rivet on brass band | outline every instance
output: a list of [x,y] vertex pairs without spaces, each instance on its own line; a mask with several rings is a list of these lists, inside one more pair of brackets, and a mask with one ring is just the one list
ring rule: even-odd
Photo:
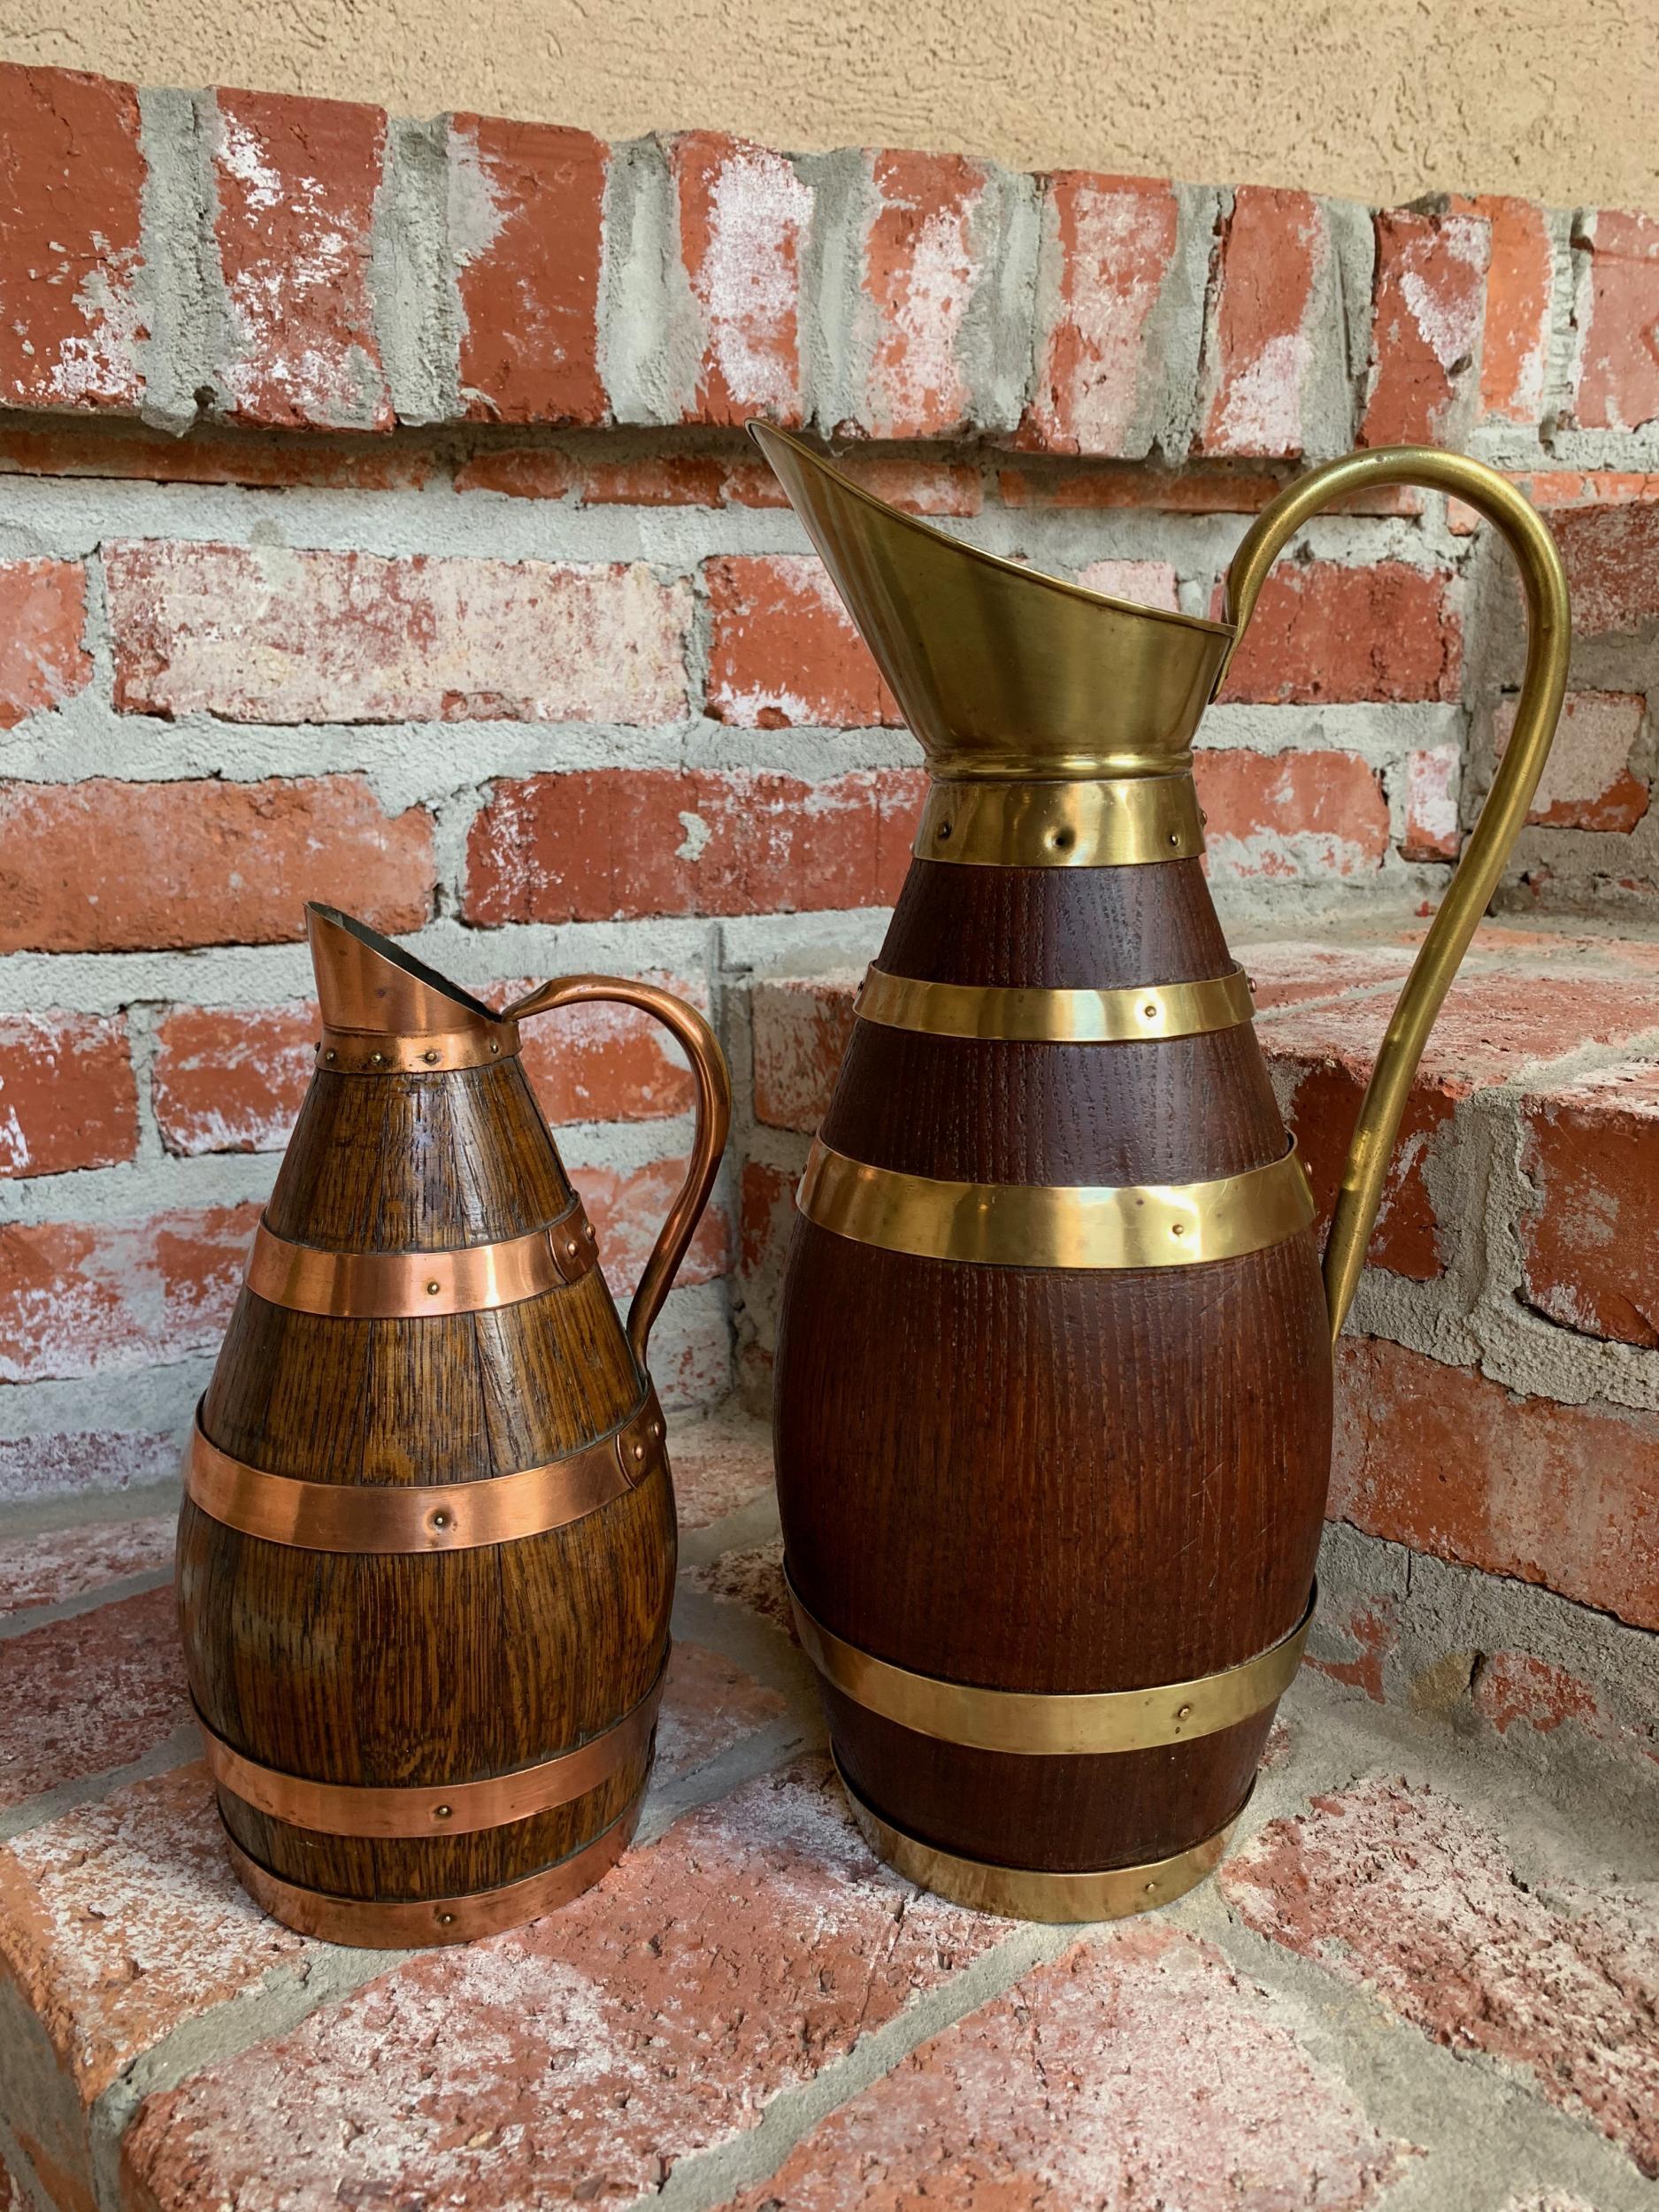
[[656,1720],[664,1678],[661,1671],[649,1693],[613,1726],[569,1751],[505,1774],[472,1781],[389,1787],[326,1784],[264,1766],[242,1756],[214,1732],[197,1713],[208,1766],[217,1784],[264,1816],[319,1833],[378,1839],[469,1833],[506,1825],[568,1803],[597,1787],[648,1746]]
[[919,1674],[877,1658],[826,1629],[808,1612],[790,1584],[789,1594],[803,1647],[826,1682],[864,1709],[919,1733],[966,1747],[1027,1755],[1117,1754],[1191,1740],[1235,1725],[1271,1707],[1295,1677],[1312,1619],[1314,1598],[1294,1631],[1268,1650],[1227,1670],[1192,1679],[1135,1689],[1084,1694],[1046,1694],[994,1690]]
[[1205,1263],[1243,1255],[1282,1241],[1311,1225],[1315,1210],[1310,1188],[1294,1147],[1265,1166],[1200,1183],[1163,1186],[984,1185],[919,1176],[859,1163],[826,1145],[816,1138],[796,1195],[799,1210],[816,1225],[849,1240],[925,1257],[969,1263],[1038,1268],[1149,1268]]
[[1221,1863],[1244,1807],[1224,1827],[1184,1852],[1161,1860],[1094,1871],[1063,1872],[1016,1869],[964,1857],[928,1845],[883,1819],[859,1796],[837,1763],[837,1770],[856,1824],[876,1855],[902,1878],[951,1901],[984,1913],[1055,1924],[1124,1917],[1164,1906],[1194,1887]]
[[581,1850],[536,1874],[498,1888],[422,1901],[357,1901],[288,1883],[253,1860],[227,1834],[229,1856],[241,1882],[260,1906],[291,1929],[317,1939],[364,1948],[398,1948],[467,1941],[503,1932],[569,1904],[617,1864],[633,1837],[641,1801],[639,1797],[617,1821]]
[[245,1273],[249,1288],[272,1304],[334,1317],[389,1318],[472,1311],[504,1306],[576,1281],[592,1268],[596,1255],[595,1237],[579,1201],[554,1224],[518,1238],[445,1250],[382,1253],[331,1252],[280,1239],[260,1220]]
[[626,1494],[661,1457],[665,1425],[652,1392],[618,1430],[564,1457],[530,1468],[458,1484],[393,1486],[306,1481],[259,1470],[222,1451],[207,1439],[197,1417],[186,1457],[183,1483],[191,1500],[215,1520],[251,1537],[298,1548],[380,1555],[423,1554],[472,1549],[530,1537],[571,1524]]
[[1156,1041],[1223,1030],[1250,1021],[1254,1009],[1248,981],[1240,967],[1216,979],[1094,990],[949,984],[894,975],[872,965],[867,972],[854,1010],[862,1020],[908,1031],[972,1040],[1094,1043]]
[[916,856],[935,862],[1023,867],[1094,867],[1141,864],[1196,857],[1203,851],[1202,815],[1190,774],[1077,781],[935,780],[927,792],[913,849]]
[[406,1073],[441,1073],[491,1064],[518,1055],[519,1037],[516,1022],[503,1022],[493,1029],[474,1028],[446,1033],[414,1033],[360,1032],[325,1027],[316,1053],[319,1070],[341,1074],[382,1075]]

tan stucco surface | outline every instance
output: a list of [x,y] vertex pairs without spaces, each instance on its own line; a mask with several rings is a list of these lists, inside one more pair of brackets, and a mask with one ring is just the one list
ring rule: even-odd
[[1102,166],[1217,182],[1279,181],[1387,203],[1440,189],[1519,192],[1556,204],[1591,203],[1659,211],[1659,0],[1084,0],[1071,7],[1016,0],[115,0],[69,10],[58,0],[0,0],[0,57],[90,68],[155,84],[228,83],[373,100],[417,115],[457,107],[578,124],[611,137],[695,126],[725,127],[795,151],[863,142],[976,151],[1021,167]]

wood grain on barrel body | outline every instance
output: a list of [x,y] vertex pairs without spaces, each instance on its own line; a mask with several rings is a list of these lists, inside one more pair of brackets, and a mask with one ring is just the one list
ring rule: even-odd
[[[1296,1625],[1312,1573],[1328,1471],[1331,1405],[1325,1309],[1312,1233],[1230,1261],[1143,1271],[1056,1271],[956,1264],[862,1246],[798,1220],[788,1263],[777,1369],[779,1477],[787,1552],[804,1602],[827,1626],[895,1664],[988,1687],[1067,1693],[1141,1686],[1214,1671],[1266,1648]],[[1265,1164],[1286,1141],[1251,1028],[1150,1043],[1072,1046],[943,1039],[857,1023],[822,1133],[836,1148],[878,1166],[971,1180],[1040,1183],[1189,1182]],[[1074,1870],[1161,1857],[1221,1826],[1245,1796],[1271,1715],[1193,1743],[1112,1757],[1021,1757],[962,1750],[879,1720],[831,1693],[831,1721],[849,1776],[879,1813],[932,1844],[1002,1863]],[[1018,871],[916,864],[879,964],[930,980],[1094,988],[1222,974],[1233,967],[1196,864]]]
[[[265,1765],[321,1780],[389,1786],[475,1779],[550,1758],[611,1725],[652,1687],[664,1654],[676,1546],[672,1491],[664,1465],[621,1499],[566,1526],[499,1546],[444,1553],[379,1556],[311,1551],[243,1536],[187,1502],[180,1527],[180,1592],[189,1683],[204,1720],[237,1750]],[[203,1409],[206,1433],[224,1450],[270,1471],[309,1480],[396,1486],[476,1480],[562,1456],[619,1425],[644,1388],[598,1269],[574,1284],[494,1311],[402,1320],[344,1320],[288,1311],[242,1290]],[[517,1061],[448,1075],[315,1078],[266,1213],[278,1234],[332,1251],[434,1249],[522,1234],[558,1217],[571,1192]],[[642,1785],[649,1756],[642,1753],[595,1791],[532,1819],[472,1834],[377,1841],[315,1834],[266,1817],[221,1791],[227,1826],[245,1850],[284,1878],[344,1895],[387,1899],[458,1893],[512,1881],[564,1857],[605,1828]]]

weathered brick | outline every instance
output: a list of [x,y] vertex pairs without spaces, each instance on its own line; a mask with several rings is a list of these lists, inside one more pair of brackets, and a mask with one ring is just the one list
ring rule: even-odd
[[1484,298],[1480,378],[1480,412],[1487,419],[1535,426],[1541,419],[1551,334],[1551,301],[1554,280],[1553,250],[1547,212],[1533,202],[1509,196],[1484,196],[1455,203],[1453,211],[1470,213],[1487,222],[1490,244]]
[[1455,858],[1460,849],[1459,799],[1462,778],[1462,750],[1456,744],[1444,744],[1411,750],[1406,767],[1406,820],[1400,849],[1404,857],[1420,862]]
[[1148,1920],[1077,1945],[908,2055],[892,2071],[812,2128],[772,2177],[733,2200],[733,2212],[905,2212],[924,2203],[1036,2212],[1038,2208],[1179,2206],[1182,2212],[1232,2212],[1294,2204],[1310,2212],[1356,2212],[1376,2200],[1404,2166],[1409,2146],[1380,2136],[1340,2076],[1312,2058],[1261,1993],[1233,1972],[1213,1946]]
[[243,1263],[259,1209],[250,1204],[161,1214],[134,1223],[42,1222],[0,1225],[0,1381],[27,1381],[139,1367],[216,1348],[242,1279]]
[[62,1601],[126,1578],[172,1563],[177,1517],[168,1514],[141,1520],[105,1521],[0,1540],[0,1617]]
[[805,979],[758,979],[752,993],[754,1104],[757,1119],[769,1125],[810,1133],[817,1128],[826,1110],[851,1031],[859,975],[849,969]]
[[1659,1419],[1651,1414],[1516,1396],[1496,1382],[1379,1340],[1345,1340],[1338,1356],[1338,1409],[1331,1511],[1363,1530],[1429,1554],[1545,1586],[1644,1627],[1659,1627]]
[[389,430],[394,419],[376,339],[369,272],[372,222],[385,156],[386,116],[377,106],[270,93],[219,90],[213,156],[216,194],[215,228],[236,349],[220,370],[228,413],[235,419],[270,427]]
[[136,346],[144,334],[134,288],[141,257],[141,200],[146,171],[140,149],[138,102],[133,86],[74,72],[0,63],[0,406],[135,411],[143,391]]
[[1316,311],[1333,249],[1324,204],[1308,193],[1248,186],[1238,188],[1222,244],[1217,289],[1201,405],[1200,451],[1213,455],[1296,458],[1306,449],[1309,407],[1313,400],[1323,334]]
[[54,708],[85,688],[92,674],[92,662],[81,641],[86,613],[85,572],[80,563],[41,558],[0,562],[0,730],[14,727],[30,715]]
[[973,429],[973,396],[961,348],[964,326],[977,293],[989,273],[975,244],[975,220],[987,189],[988,173],[984,164],[956,155],[883,150],[870,157],[876,204],[862,242],[864,288],[875,334],[864,402],[852,426],[881,439],[932,438],[960,434]]
[[[1452,701],[1460,694],[1463,628],[1449,600],[1448,575],[1390,560],[1357,567],[1310,560],[1279,566],[1269,576],[1228,672],[1224,699],[1265,703],[1316,703],[1326,701]],[[1222,603],[1218,590],[1211,611],[1219,617]]]
[[[971,1962],[1004,1932],[998,1925],[910,1891],[876,1865],[847,1819],[827,1768],[816,1762],[759,1781],[677,1824],[658,1844],[633,1853],[598,1888],[539,1924],[485,1943],[414,1958],[273,2042],[216,2063],[142,2107],[122,2147],[128,2198],[199,2212],[244,2195],[259,2177],[278,2171],[295,2210],[391,2192],[441,2199],[457,2211],[533,2200],[546,2211],[651,2192],[683,2157],[747,2133],[779,2091],[808,2080],[907,2004]],[[469,2024],[462,2039],[447,2032],[458,2016]]]
[[70,786],[0,785],[0,949],[84,951],[294,941],[303,936],[304,902],[342,902],[373,926],[390,931],[417,929],[430,915],[435,881],[432,819],[418,806],[388,818],[359,775],[243,783],[214,780],[133,784],[97,779]]
[[[1578,692],[1570,693],[1527,818],[1530,823],[1598,831],[1630,832],[1647,811],[1650,797],[1647,783],[1632,771],[1629,757],[1644,726],[1647,702],[1640,694]],[[1494,718],[1494,753],[1501,759],[1513,731],[1517,701],[1510,697],[1500,702]]]
[[434,449],[408,439],[389,441],[342,434],[281,435],[199,424],[181,436],[111,423],[82,421],[38,428],[0,427],[0,474],[288,488],[297,486],[377,491],[419,488],[441,472]]
[[[5,1644],[8,1696],[0,1702],[0,1806],[17,1805],[48,1790],[131,1763],[192,1717],[178,1645],[175,1596],[171,1587],[160,1587],[32,1630]],[[8,1916],[0,1908],[0,1938]]]
[[1597,1071],[1571,1084],[1535,1095],[1524,1102],[1522,1165],[1538,1196],[1517,1224],[1527,1300],[1540,1310],[1582,1334],[1659,1348],[1659,1070],[1645,1062]]
[[1575,632],[1581,637],[1638,631],[1659,619],[1659,498],[1645,497],[1569,508],[1552,514],[1551,527],[1566,565]]
[[815,785],[782,772],[661,770],[585,771],[501,782],[473,823],[468,840],[465,914],[474,922],[595,920],[656,915],[853,909],[891,904],[905,873],[925,780],[918,771],[858,771]]
[[1376,251],[1370,376],[1360,442],[1372,446],[1418,442],[1456,442],[1476,397],[1490,243],[1486,222],[1469,214],[1427,215],[1395,210],[1375,218]]
[[1638,428],[1659,417],[1659,354],[1655,351],[1654,331],[1659,325],[1659,218],[1599,210],[1581,226],[1581,239],[1589,252],[1587,297],[1581,306],[1582,328],[1575,371],[1574,416],[1582,427],[1619,430]]
[[687,1578],[695,1587],[719,1601],[743,1607],[794,1639],[795,1632],[783,1563],[783,1541],[780,1536],[759,1545],[730,1549],[704,1564],[690,1570]]
[[157,1028],[150,1099],[164,1145],[177,1155],[280,1150],[286,1146],[314,1068],[319,1020],[313,1007],[302,1003],[255,1009],[177,1008],[166,1014]]
[[47,1010],[36,1014],[0,1017],[0,1178],[28,1177],[112,1164],[133,1157],[136,1148],[136,1091],[125,1021]]
[[[700,453],[662,452],[615,459],[551,447],[496,448],[472,455],[456,472],[456,489],[492,491],[520,498],[573,499],[579,506],[786,507],[787,499],[773,471],[760,458]],[[983,495],[980,473],[971,463],[925,458],[898,458],[855,452],[837,457],[837,468],[905,512],[968,517],[980,511]],[[4,439],[0,434],[0,463],[4,460]]]
[[644,565],[594,566],[143,541],[119,543],[105,550],[119,709],[173,717],[201,710],[230,719],[290,723],[489,718],[656,723],[678,719],[687,710],[683,658],[690,608],[689,586],[661,583]]
[[1077,580],[1087,588],[1140,605],[1179,611],[1179,580],[1171,563],[1152,560],[1101,559],[1088,565],[1079,571]]
[[1389,813],[1377,772],[1356,754],[1322,750],[1268,755],[1229,748],[1200,752],[1194,764],[1197,787],[1205,814],[1208,863],[1211,877],[1288,879],[1368,875],[1379,869],[1388,847]]
[[1162,513],[1254,514],[1281,488],[1274,476],[1201,467],[1177,472],[1147,466],[1045,467],[1028,463],[998,470],[998,489],[1003,505],[1013,508],[1150,511]]
[[754,1279],[772,1270],[780,1255],[793,1207],[793,1194],[799,1179],[796,1172],[749,1158],[742,1167],[740,1225],[740,1263],[746,1290]]
[[768,728],[803,725],[855,727],[901,724],[902,716],[821,563],[811,556],[719,557],[703,565],[712,623],[708,710],[718,719],[743,726]]
[[142,1431],[45,1429],[23,1438],[0,1440],[0,1501],[94,1493],[104,1494],[175,1479],[179,1465],[179,1446],[173,1434]]
[[659,1785],[689,1774],[771,1724],[788,1709],[786,1698],[760,1684],[734,1662],[695,1642],[681,1639],[673,1645],[658,1726],[654,1778]]
[[687,419],[732,426],[758,413],[789,427],[803,421],[800,338],[802,262],[814,204],[813,191],[783,155],[716,132],[691,132],[673,142],[672,171],[678,208],[680,255],[689,291],[696,388]]
[[1585,1724],[1598,1735],[1605,1726],[1605,1716],[1589,1684],[1525,1651],[1507,1650],[1483,1655],[1471,1687],[1473,1707],[1502,1735],[1520,1723],[1539,1733],[1551,1733],[1570,1721]]
[[680,1416],[671,1422],[669,1442],[680,1529],[703,1528],[745,1507],[772,1489],[773,1471],[769,1425],[728,1405]]
[[[583,1164],[570,1172],[581,1194],[596,1234],[601,1262],[613,1294],[631,1290],[637,1283],[666,1214],[685,1178],[687,1161],[680,1157],[659,1160],[629,1171]],[[704,1210],[674,1280],[689,1285],[718,1279],[728,1271],[732,1260],[733,1230],[721,1200],[717,1195]]]
[[[1343,1594],[1333,1601],[1322,1593],[1311,1647],[1302,1663],[1332,1681],[1360,1690],[1371,1702],[1383,1703],[1386,1698],[1385,1665],[1398,1648],[1397,1602],[1390,1597]],[[1342,1655],[1333,1654],[1331,1646],[1338,1646]]]
[[[684,1055],[661,1024],[644,1013],[619,1003],[606,1002],[573,1006],[526,1025],[521,1033],[521,1059],[544,1116],[550,1124],[665,1118],[691,1110],[695,1091]],[[654,970],[640,979],[676,993],[706,1014],[710,1009],[707,983]],[[534,987],[532,978],[492,987],[486,995],[493,1005],[503,1006]]]
[[450,119],[449,187],[450,231],[457,258],[462,321],[459,364],[464,414],[472,419],[516,423],[600,423],[608,411],[598,365],[597,308],[608,150],[603,142],[579,129],[462,114]]
[[1501,1841],[1464,1807],[1431,1789],[1378,1779],[1314,1801],[1309,1812],[1274,1821],[1224,1867],[1218,1878],[1229,1901],[1248,1926],[1309,1956],[1461,2057],[1478,2055],[1518,2069],[1549,2103],[1590,2120],[1651,2176],[1659,2172],[1659,2042],[1652,2034],[1651,1964],[1659,1921],[1642,1891],[1551,1882],[1547,1892],[1520,1875]]
[[1342,944],[1294,938],[1262,940],[1240,946],[1240,957],[1249,976],[1258,1014],[1338,995],[1351,987],[1400,983],[1409,969],[1416,943],[1363,942]]
[[1050,303],[1039,339],[1038,385],[1022,427],[1022,443],[1060,452],[1129,457],[1144,451],[1150,440],[1143,421],[1162,365],[1147,328],[1176,257],[1179,206],[1171,187],[1161,181],[1065,172],[1050,178],[1047,201],[1042,292]]

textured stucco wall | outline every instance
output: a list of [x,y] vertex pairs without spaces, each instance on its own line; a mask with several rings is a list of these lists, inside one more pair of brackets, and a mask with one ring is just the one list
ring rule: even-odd
[[1268,0],[1100,0],[1046,9],[1011,0],[273,0],[259,8],[207,0],[105,0],[97,9],[67,11],[42,0],[0,0],[0,58],[94,69],[149,83],[219,82],[378,101],[406,113],[457,108],[578,124],[611,138],[687,127],[725,128],[798,150],[861,142],[972,151],[1024,167],[1089,166],[1211,180],[1282,182],[1389,204],[1436,189],[1518,193],[1562,206],[1588,202],[1659,212],[1659,157],[1650,119],[1659,106],[1659,0],[1333,0],[1320,6]]

